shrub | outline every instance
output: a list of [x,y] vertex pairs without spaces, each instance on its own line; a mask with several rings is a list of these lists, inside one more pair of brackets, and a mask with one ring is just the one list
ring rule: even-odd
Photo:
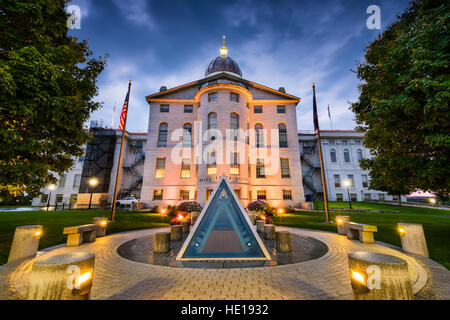
[[202,207],[199,202],[195,201],[187,201],[180,203],[178,206],[178,210],[181,211],[188,212],[201,211],[202,209]]
[[253,212],[262,214],[266,217],[268,217],[273,216],[274,212],[274,209],[268,205],[269,204],[265,202],[260,200],[256,200],[258,201],[251,202],[247,207],[248,210]]

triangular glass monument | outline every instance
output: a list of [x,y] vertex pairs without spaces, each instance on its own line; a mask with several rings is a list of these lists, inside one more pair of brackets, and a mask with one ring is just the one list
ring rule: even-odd
[[252,224],[246,212],[229,183],[225,175],[222,175],[213,192],[202,211],[193,228],[178,254],[176,260],[181,261],[218,260],[271,260],[270,256]]

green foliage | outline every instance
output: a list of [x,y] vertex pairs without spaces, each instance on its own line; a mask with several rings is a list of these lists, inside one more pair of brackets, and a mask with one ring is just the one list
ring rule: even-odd
[[67,20],[69,16],[64,10],[68,0],[25,1],[21,0],[2,0],[0,12],[0,124],[0,196],[19,195],[25,192],[31,195],[38,195],[40,188],[56,181],[51,171],[62,174],[73,165],[72,157],[83,155],[82,145],[88,140],[88,135],[82,127],[93,111],[99,108],[101,104],[91,101],[98,93],[96,78],[103,71],[106,62],[105,58],[89,58],[92,54],[86,42],[67,35]]
[[351,108],[355,114],[360,131],[365,132],[365,146],[371,149],[375,157],[361,161],[361,167],[370,170],[371,179],[371,188],[386,191],[393,195],[406,194],[418,189],[435,193],[442,198],[448,196],[450,189],[450,168],[449,164],[450,146],[450,112],[449,105],[450,89],[449,60],[450,56],[449,41],[450,2],[434,0],[417,0],[412,2],[406,12],[399,16],[399,20],[393,24],[368,46],[364,62],[357,66],[357,76],[361,80],[359,100],[352,104]]

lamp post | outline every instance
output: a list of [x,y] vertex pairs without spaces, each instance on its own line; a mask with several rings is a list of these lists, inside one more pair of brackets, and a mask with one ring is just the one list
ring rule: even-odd
[[90,210],[91,208],[92,197],[93,193],[93,189],[98,183],[98,179],[94,177],[92,177],[89,179],[90,193],[90,198],[89,205],[88,209]]
[[49,207],[51,198],[52,191],[56,189],[56,185],[52,184],[51,183],[48,187],[49,191],[50,189],[47,205],[47,211],[49,211]]
[[349,186],[351,185],[351,181],[350,180],[346,180],[345,179],[344,184],[347,188],[348,198],[349,204],[349,208],[352,209],[351,199],[349,191]]

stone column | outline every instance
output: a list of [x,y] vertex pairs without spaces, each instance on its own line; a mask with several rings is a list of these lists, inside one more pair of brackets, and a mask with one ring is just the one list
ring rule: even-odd
[[346,224],[351,221],[350,218],[350,216],[336,216],[336,222],[338,230],[338,234],[343,235],[347,235],[348,231],[348,228]]
[[397,257],[373,252],[364,252],[360,251],[351,253],[348,255],[351,283],[355,300],[413,300],[413,295],[412,288],[408,266],[406,261]]
[[267,240],[275,240],[275,226],[272,224],[266,224],[268,225],[264,225],[264,238]]
[[34,263],[31,270],[27,295],[27,300],[89,300],[94,272],[94,265],[95,255],[87,252],[76,252],[74,253],[58,255],[39,260]]
[[190,229],[190,221],[182,221],[181,223],[182,229],[182,233],[184,234],[188,234]]
[[42,225],[33,225],[31,226],[20,226],[16,228],[9,255],[8,262],[23,258],[30,257],[34,257],[36,254],[38,249],[39,243],[42,233]]
[[423,256],[429,257],[426,240],[425,237],[423,227],[421,224],[405,223],[398,223],[398,228],[400,235],[403,250],[406,252]]
[[180,241],[182,238],[182,226],[180,225],[172,225],[170,229],[170,240],[173,241]]
[[276,234],[276,250],[279,252],[291,252],[292,250],[291,237],[291,233],[287,231],[277,231]]
[[257,232],[261,234],[265,233],[264,232],[264,228],[265,222],[264,220],[259,220],[257,221],[256,222]]
[[165,253],[169,251],[170,249],[170,232],[158,232],[154,234],[154,253]]
[[201,212],[195,211],[190,213],[191,221],[191,225],[194,226]]
[[96,237],[102,237],[106,235],[106,229],[108,222],[108,218],[104,217],[96,217],[94,218],[92,223],[97,225],[97,228]]

